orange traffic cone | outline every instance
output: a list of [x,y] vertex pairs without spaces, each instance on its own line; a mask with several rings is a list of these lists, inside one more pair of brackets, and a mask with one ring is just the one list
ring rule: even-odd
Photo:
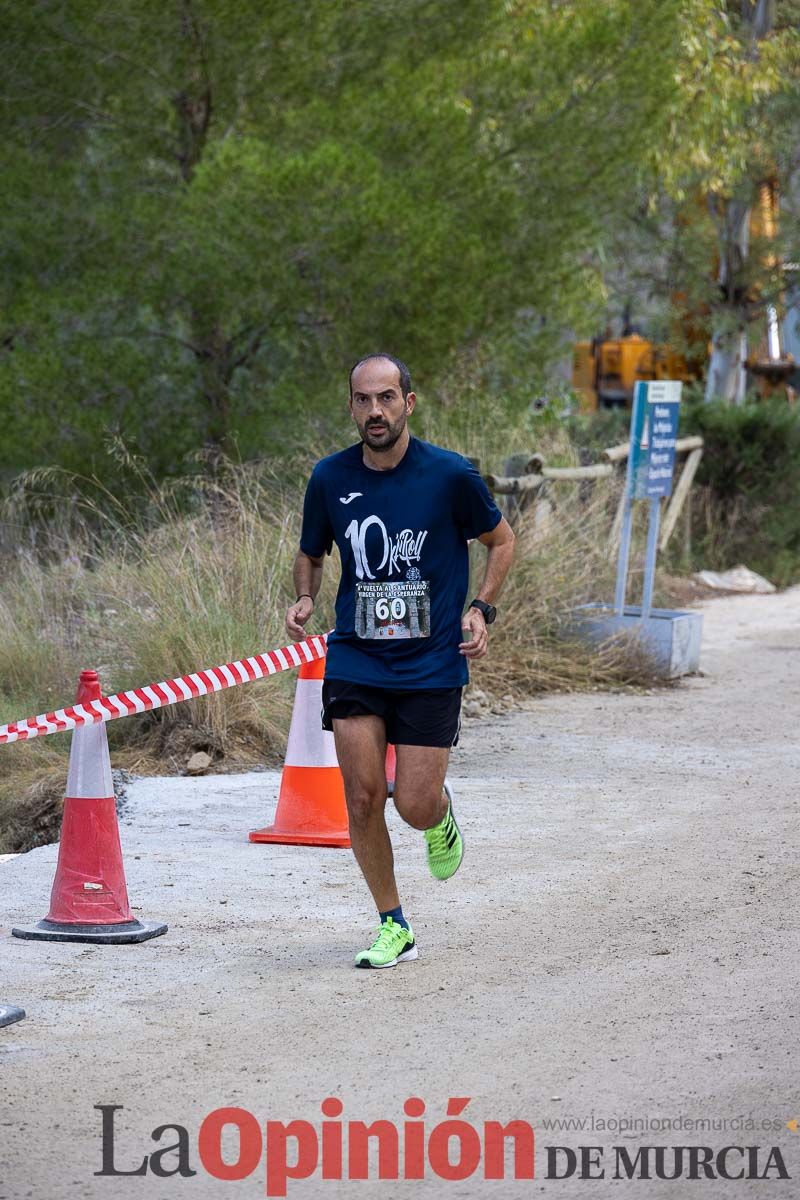
[[322,730],[320,720],[325,659],[321,658],[300,666],[279,796],[273,825],[249,833],[250,842],[350,847],[350,841],[343,781],[336,755],[333,733]]
[[[47,917],[34,926],[11,929],[14,936],[27,939],[100,943],[140,942],[167,932],[164,923],[141,922],[134,918],[128,900],[119,835],[105,723],[80,726],[73,732],[57,865]],[[76,704],[99,699],[101,694],[97,671],[81,671]]]
[[391,798],[394,794],[394,790],[396,774],[396,753],[395,746],[387,743],[385,772],[387,783],[387,793]]

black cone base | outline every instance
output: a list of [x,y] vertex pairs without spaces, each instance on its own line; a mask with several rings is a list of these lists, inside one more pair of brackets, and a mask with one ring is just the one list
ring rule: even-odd
[[24,1018],[26,1014],[23,1009],[10,1005],[0,1003],[0,1028],[7,1025],[11,1024]]
[[141,942],[161,935],[167,932],[168,925],[158,922],[142,922],[135,920],[123,923],[94,925],[88,924],[67,924],[50,921],[45,918],[36,925],[11,928],[12,935],[19,938],[33,940],[120,944]]

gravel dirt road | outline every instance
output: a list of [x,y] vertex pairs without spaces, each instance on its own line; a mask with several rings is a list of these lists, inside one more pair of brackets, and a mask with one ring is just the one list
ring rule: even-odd
[[[465,1180],[380,1181],[290,1180],[289,1197],[612,1196],[800,1196],[800,1134],[785,1124],[799,1116],[797,859],[800,692],[800,588],[774,596],[722,598],[705,604],[704,675],[653,693],[556,696],[504,716],[468,722],[451,770],[466,841],[465,864],[448,884],[428,878],[420,835],[393,820],[402,896],[420,945],[420,960],[383,972],[354,971],[350,962],[373,928],[371,909],[350,852],[249,845],[246,831],[267,823],[277,795],[278,775],[137,780],[128,795],[121,824],[129,892],[142,918],[168,920],[169,934],[139,946],[103,947],[26,942],[9,937],[11,925],[35,922],[46,913],[57,847],[46,847],[0,864],[0,1000],[26,1008],[26,1020],[0,1030],[0,1200],[185,1196],[190,1200],[265,1195],[264,1162],[239,1183],[214,1180],[198,1161],[197,1132],[205,1115],[223,1105],[248,1109],[260,1124],[303,1118],[319,1129],[325,1097],[343,1101],[343,1123],[383,1119],[402,1128],[407,1097],[424,1099],[427,1134],[443,1121],[449,1097],[471,1097],[462,1117],[482,1135],[484,1120],[527,1120],[536,1131],[536,1179],[486,1181],[481,1167]],[[759,1171],[776,1145],[792,1179],[699,1180],[614,1180],[616,1145],[635,1153],[643,1145],[759,1146]],[[186,1126],[193,1177],[101,1177],[101,1105],[117,1105],[116,1167],[130,1171],[178,1136],[150,1137],[157,1125]],[[547,1177],[547,1146],[603,1146],[603,1179]],[[685,1125],[670,1132],[644,1131],[641,1123],[668,1119]],[[686,1128],[689,1119],[716,1123],[701,1133]],[[237,1141],[229,1129],[224,1151],[236,1159]],[[585,1121],[584,1128],[553,1128],[557,1121]],[[614,1121],[639,1121],[637,1130],[620,1130]]]

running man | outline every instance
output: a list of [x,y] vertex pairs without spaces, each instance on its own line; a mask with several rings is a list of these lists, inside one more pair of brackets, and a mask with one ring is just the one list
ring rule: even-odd
[[[285,625],[292,638],[303,638],[321,582],[325,556],[337,542],[342,568],[336,604],[336,627],[329,639],[323,694],[322,728],[333,731],[345,789],[352,848],[380,915],[380,928],[372,945],[355,956],[356,967],[383,968],[418,957],[414,934],[402,910],[395,879],[392,847],[385,819],[387,741],[396,746],[396,776],[393,799],[399,815],[425,835],[428,866],[435,879],[448,880],[462,863],[463,839],[454,815],[452,790],[445,778],[451,746],[457,742],[462,689],[468,681],[468,661],[487,654],[487,628],[496,618],[493,603],[512,561],[514,536],[476,469],[464,457],[410,436],[407,423],[416,403],[407,366],[388,354],[374,354],[359,361],[351,370],[349,409],[362,441],[320,461],[313,470],[305,496],[301,540],[293,571],[296,600],[288,609]],[[482,585],[464,613],[469,579],[468,541],[478,538],[488,549]]]

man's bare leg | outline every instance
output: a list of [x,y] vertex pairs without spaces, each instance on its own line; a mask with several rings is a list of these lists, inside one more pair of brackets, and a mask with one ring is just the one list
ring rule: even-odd
[[332,720],[336,749],[343,777],[349,818],[350,836],[354,854],[379,912],[391,911],[400,905],[395,879],[392,847],[385,819],[387,792],[385,769],[386,737],[384,721],[380,717],[364,715]]
[[394,796],[394,802],[400,816],[411,826],[420,830],[428,829],[442,821],[447,811],[448,802],[443,787],[450,751],[449,747],[433,747],[406,745],[398,745],[396,749],[397,763]]

